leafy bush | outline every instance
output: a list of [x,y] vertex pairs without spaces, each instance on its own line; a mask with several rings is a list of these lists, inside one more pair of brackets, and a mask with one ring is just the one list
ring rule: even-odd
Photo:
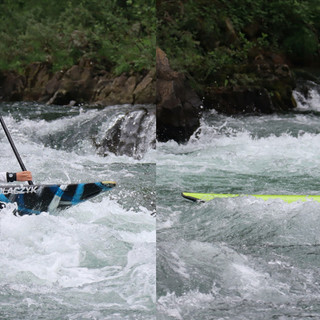
[[101,68],[106,68],[115,73],[149,70],[155,65],[155,50],[156,28],[155,1],[129,0],[69,0],[65,1],[59,0],[52,1],[44,0],[1,0],[0,5],[0,69],[23,69],[27,63],[38,61],[51,61],[55,70],[68,67],[78,62],[81,57],[87,57],[96,61]]
[[244,64],[249,62],[251,52],[266,51],[278,52],[290,58],[293,63],[307,64],[311,61],[319,61],[320,5],[319,0],[280,0],[276,1],[262,0],[183,0],[179,1],[169,0],[157,0],[157,7],[158,28],[157,37],[158,44],[167,54],[173,66],[178,69],[188,71],[188,75],[194,82],[207,83],[214,80],[221,79],[220,85],[225,85],[227,78]]

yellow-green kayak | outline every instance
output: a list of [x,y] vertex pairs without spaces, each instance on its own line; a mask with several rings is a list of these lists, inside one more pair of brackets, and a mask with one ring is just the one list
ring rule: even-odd
[[267,200],[276,199],[280,199],[288,203],[296,202],[299,201],[304,202],[310,200],[320,202],[320,195],[261,195],[253,194],[249,195],[243,194],[227,194],[205,193],[193,193],[183,192],[182,195],[185,198],[193,201],[197,201],[204,202],[219,198],[224,198],[247,197],[254,197],[258,199]]

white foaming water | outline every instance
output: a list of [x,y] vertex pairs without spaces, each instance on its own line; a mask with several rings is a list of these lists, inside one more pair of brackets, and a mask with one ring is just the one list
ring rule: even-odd
[[[33,109],[27,110],[18,108],[17,112],[14,108],[11,116],[3,116],[27,169],[32,170],[34,183],[63,183],[113,180],[117,182],[117,187],[77,206],[52,214],[43,213],[38,216],[27,216],[17,217],[4,210],[0,213],[0,293],[0,318],[9,320],[24,319],[144,319],[153,319],[155,315],[155,249],[156,245],[155,218],[151,216],[155,205],[154,187],[155,183],[155,165],[146,162],[148,157],[153,158],[154,151],[148,151],[145,158],[140,162],[127,156],[118,157],[114,155],[103,157],[97,154],[91,139],[92,134],[101,134],[96,130],[103,127],[95,124],[96,118],[101,116],[102,110],[91,110],[65,116],[60,110],[58,116],[49,121],[38,118],[38,113]],[[18,164],[4,134],[0,132],[0,147],[2,151],[2,171],[19,171]],[[40,116],[47,106],[40,106]],[[17,121],[19,116],[25,119]]]
[[[183,146],[178,146],[173,142],[158,145],[159,154],[157,168],[162,181],[167,178],[169,182],[173,179],[180,187],[179,191],[200,192],[245,193],[309,193],[313,194],[318,192],[318,180],[320,176],[320,134],[308,133],[295,137],[286,133],[276,136],[272,135],[268,137],[254,138],[247,132],[240,132],[231,137],[222,135],[218,138],[214,138],[209,142],[199,140],[197,144],[193,142]],[[292,177],[300,177],[300,182]]]
[[[37,115],[36,106],[30,105],[31,110],[23,108],[14,108],[11,115],[3,117],[16,143],[28,144],[29,149],[40,147],[40,153],[44,146],[50,148],[57,150],[63,150],[87,157],[94,155],[98,155],[96,159],[100,158],[105,163],[121,162],[128,163],[148,163],[155,162],[155,151],[152,146],[152,138],[155,130],[151,124],[146,128],[141,129],[140,136],[144,134],[149,138],[144,140],[140,137],[142,146],[139,147],[143,150],[139,161],[127,155],[117,156],[110,152],[107,157],[101,157],[98,153],[96,143],[100,143],[105,137],[106,132],[121,118],[125,116],[127,111],[131,110],[130,106],[120,106],[110,107],[102,110],[98,109],[74,109],[64,111],[63,109],[57,107],[56,115],[53,107],[50,113],[41,116],[41,111]],[[38,106],[42,111],[47,106]],[[0,133],[0,137],[4,137],[4,133]],[[30,115],[24,119],[23,115]],[[23,118],[18,121],[17,118]],[[32,153],[25,151],[30,155]],[[21,152],[24,150],[17,149]]]
[[[100,202],[92,203],[88,202],[54,216],[44,213],[38,216],[28,216],[16,217],[9,213],[2,213],[0,220],[0,249],[1,253],[0,274],[1,287],[5,287],[7,292],[12,295],[11,299],[17,298],[16,304],[23,308],[27,302],[18,301],[19,296],[33,297],[33,304],[42,305],[38,298],[44,293],[50,294],[51,299],[68,300],[68,295],[72,293],[74,301],[79,305],[79,311],[84,310],[99,310],[102,315],[106,315],[100,319],[112,319],[112,313],[108,316],[108,310],[112,307],[123,313],[124,318],[132,310],[148,314],[148,309],[151,315],[155,301],[155,221],[151,216],[125,210],[114,201],[105,199]],[[65,304],[59,314],[68,313],[70,307]],[[93,298],[96,294],[100,294],[100,300],[95,302]],[[123,236],[123,230],[131,236]]]
[[320,296],[318,285],[319,269],[319,226],[320,204],[313,201],[289,204],[279,200],[264,201],[249,197],[230,199],[218,199],[205,203],[194,203],[180,197],[183,191],[194,192],[284,194],[320,194],[320,127],[318,95],[313,95],[308,102],[308,109],[299,108],[294,113],[262,116],[246,116],[230,117],[208,112],[202,120],[200,129],[185,145],[179,145],[174,142],[158,143],[157,182],[157,246],[158,250],[157,269],[158,319],[259,319],[296,319],[319,318],[320,308],[317,302]]
[[305,111],[320,111],[320,95],[319,86],[312,82],[309,83],[310,88],[309,88],[307,96],[305,96],[302,92],[296,91],[293,92],[293,95],[297,103],[298,110]]

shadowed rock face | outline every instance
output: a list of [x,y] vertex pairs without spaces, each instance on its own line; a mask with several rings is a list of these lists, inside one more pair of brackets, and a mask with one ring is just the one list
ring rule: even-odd
[[86,103],[95,103],[102,106],[121,104],[155,104],[155,69],[151,70],[144,75],[139,74],[131,75],[127,75],[123,74],[117,77],[114,77],[105,71],[97,69],[92,61],[83,59],[78,64],[73,66],[67,70],[61,70],[53,74],[50,63],[33,63],[27,66],[24,75],[18,75],[17,73],[8,71],[0,72],[0,101],[36,101],[44,103],[62,105],[68,105],[72,100],[75,104]]
[[[278,111],[286,111],[294,108],[292,98],[292,94],[289,90],[287,101],[284,102],[284,97],[277,96],[273,97],[267,89],[258,87],[238,87],[234,88],[215,88],[207,92],[204,102],[205,107],[209,109],[214,109],[219,112],[224,113],[229,115],[245,113],[258,113],[269,114]],[[273,100],[279,98],[278,104]],[[280,104],[281,101],[281,108]]]
[[19,101],[23,99],[23,92],[25,85],[25,80],[23,76],[19,75],[16,73],[8,71],[2,71],[4,72],[0,72],[0,101]]
[[99,153],[106,156],[111,152],[117,155],[126,155],[140,160],[150,148],[155,149],[156,140],[155,135],[156,120],[155,115],[155,111],[147,108],[140,108],[128,112],[117,120],[106,132],[104,137],[100,143],[96,143]]
[[[254,57],[250,64],[243,66],[243,70],[238,70],[234,66],[234,78],[238,78],[238,85],[222,87],[208,86],[204,94],[204,107],[207,109],[213,109],[226,114],[257,113],[270,114],[268,113],[287,111],[294,109],[296,107],[296,103],[293,97],[293,91],[296,85],[295,77],[281,56],[266,52],[261,52]],[[250,74],[251,79],[245,76]],[[247,81],[240,78],[247,78]]]
[[202,103],[197,95],[188,85],[184,76],[180,73],[173,71],[170,66],[166,55],[161,49],[157,48],[157,53],[156,57],[157,61],[156,65],[157,73],[156,91],[157,111],[157,137],[158,141],[167,141],[171,139],[179,142],[183,142],[187,141],[200,124],[200,107]]

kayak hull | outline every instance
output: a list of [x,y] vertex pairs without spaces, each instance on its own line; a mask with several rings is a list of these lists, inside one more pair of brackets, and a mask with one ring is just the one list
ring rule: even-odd
[[116,186],[116,183],[112,181],[105,181],[101,182],[72,184],[51,184],[43,185],[39,184],[31,185],[0,185],[0,201],[6,203],[16,203],[18,207],[18,212],[20,215],[31,214],[38,214],[42,212],[53,212],[57,209],[64,208],[81,203],[111,189]]

